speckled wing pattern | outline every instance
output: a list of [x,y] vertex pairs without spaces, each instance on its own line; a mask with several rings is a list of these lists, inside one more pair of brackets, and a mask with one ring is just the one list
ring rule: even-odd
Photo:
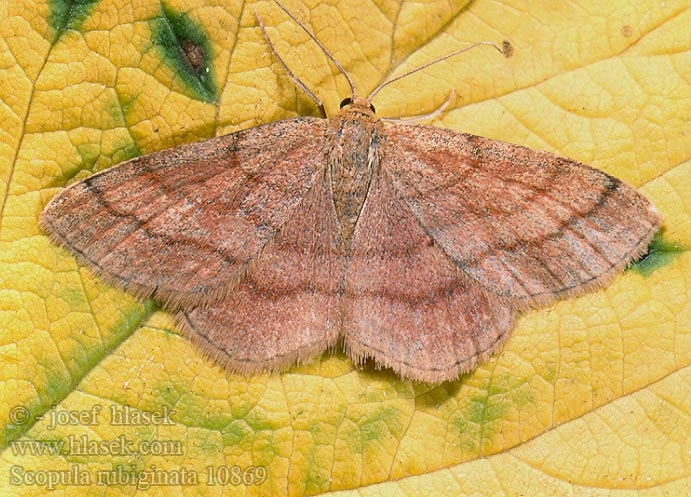
[[385,171],[386,164],[392,156],[385,156],[379,175],[374,178],[360,216],[350,248],[344,298],[345,318],[344,324],[346,345],[353,359],[358,362],[368,357],[395,370],[400,375],[430,382],[437,382],[457,377],[460,373],[472,370],[500,346],[513,326],[516,311],[502,299],[492,295],[462,272],[427,233],[406,203],[397,195],[391,178]]
[[304,117],[285,121],[279,121],[200,142],[183,145],[130,160],[72,185],[53,198],[42,214],[40,224],[55,242],[69,248],[79,260],[110,282],[141,297],[152,297],[174,308],[222,300],[243,277],[247,265],[293,214],[323,168],[322,158],[310,153],[310,146],[323,139],[325,119]]
[[634,259],[643,255],[662,222],[656,210],[642,195],[616,178],[581,163],[549,153],[486,138],[428,126],[394,124],[387,127],[387,141],[384,145],[382,171],[390,178],[397,196],[403,201],[426,232],[463,273],[492,294],[510,301],[517,307],[546,304],[558,298],[581,294],[591,288],[606,285]]
[[[396,123],[384,124],[369,115],[366,127],[358,124],[355,110],[333,119],[301,118],[285,120],[134,159],[72,185],[49,202],[40,223],[55,241],[69,248],[78,259],[111,282],[144,297],[153,296],[176,315],[184,333],[230,370],[245,373],[278,369],[318,354],[341,339],[355,363],[370,357],[407,378],[434,383],[455,378],[488,358],[506,339],[520,310],[604,285],[636,257],[642,255],[662,220],[645,198],[615,178],[577,162],[527,148],[434,127]],[[333,183],[333,168],[353,152],[335,152],[347,125],[355,147],[367,156],[361,162],[371,173],[363,203],[348,175]],[[360,208],[354,229],[345,236],[335,204],[334,184],[343,184],[335,203]]]
[[308,359],[336,343],[341,332],[340,307],[346,259],[345,249],[334,212],[330,192],[323,174],[318,174],[312,187],[302,200],[299,211],[290,216],[257,257],[251,261],[242,281],[222,302],[212,306],[200,306],[180,311],[179,321],[184,331],[220,362],[235,371],[246,373],[279,369],[287,364]]
[[526,307],[543,305],[562,297],[577,295],[610,282],[626,265],[642,255],[663,222],[655,209],[642,195],[615,178],[583,164],[545,152],[472,135],[428,126],[395,123],[386,125],[380,145],[381,165],[364,204],[350,249],[345,291],[345,342],[355,361],[371,356],[404,376],[434,383],[451,379],[478,366],[507,339],[518,312]]

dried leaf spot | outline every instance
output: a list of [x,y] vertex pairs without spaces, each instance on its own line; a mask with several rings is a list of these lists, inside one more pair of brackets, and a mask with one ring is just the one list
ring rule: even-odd
[[208,102],[214,102],[218,98],[210,57],[210,45],[208,37],[203,27],[194,21],[185,12],[179,12],[164,4],[160,15],[150,21],[153,43],[159,49],[165,63],[172,69],[188,91],[190,97]]
[[202,71],[205,63],[205,59],[204,48],[200,45],[195,43],[191,40],[187,39],[180,39],[180,57],[188,67],[192,71],[198,74]]
[[504,40],[502,43],[502,51],[506,58],[510,58],[513,56],[514,50],[513,46],[508,40]]

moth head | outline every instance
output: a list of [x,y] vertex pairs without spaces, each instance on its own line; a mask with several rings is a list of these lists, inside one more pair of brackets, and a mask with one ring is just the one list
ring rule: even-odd
[[340,102],[341,115],[352,114],[357,114],[370,117],[374,117],[376,112],[375,108],[368,99],[356,96],[352,97],[346,98]]

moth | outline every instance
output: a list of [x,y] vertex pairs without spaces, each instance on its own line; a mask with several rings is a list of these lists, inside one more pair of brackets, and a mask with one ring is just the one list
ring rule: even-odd
[[[358,96],[347,73],[301,22],[286,10],[325,52],[351,83],[352,96],[332,118],[304,117],[283,120],[134,158],[65,188],[47,204],[39,223],[53,240],[110,283],[143,298],[152,297],[176,316],[183,333],[228,369],[245,374],[278,369],[312,358],[341,341],[356,365],[368,358],[408,379],[434,383],[455,379],[489,358],[508,337],[519,312],[607,285],[633,260],[643,255],[662,222],[660,214],[643,196],[618,179],[576,161],[525,147],[428,125],[381,121],[370,103],[383,84],[366,98]],[[323,108],[317,98],[295,78],[268,41],[273,53],[295,81]]]

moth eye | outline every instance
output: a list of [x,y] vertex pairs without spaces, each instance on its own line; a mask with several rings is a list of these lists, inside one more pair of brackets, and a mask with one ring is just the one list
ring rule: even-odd
[[340,108],[343,108],[348,105],[352,103],[352,99],[350,98],[344,98],[340,104]]
[[370,104],[369,107],[372,112],[376,113],[376,110],[374,106],[372,105],[374,104]]

